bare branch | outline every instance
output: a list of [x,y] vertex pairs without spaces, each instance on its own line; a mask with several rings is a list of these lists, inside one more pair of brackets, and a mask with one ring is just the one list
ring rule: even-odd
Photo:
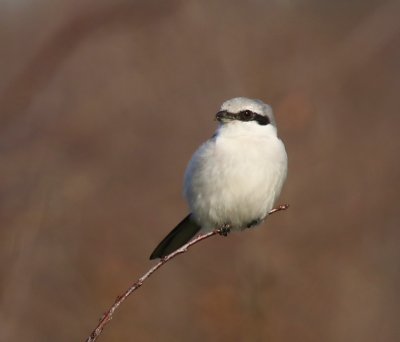
[[[181,247],[163,258],[156,264],[147,272],[128,288],[122,295],[117,297],[114,303],[110,308],[101,318],[97,326],[86,340],[86,342],[94,342],[100,335],[102,331],[109,321],[113,318],[113,314],[117,309],[126,299],[130,295],[135,291],[142,286],[143,282],[148,278],[158,269],[165,264],[170,260],[176,257],[177,255],[185,253],[190,247],[210,237],[221,233],[221,229],[215,229],[214,231],[204,234],[198,236]],[[285,204],[271,210],[268,215],[270,215],[279,211],[285,210],[289,208],[289,205]]]

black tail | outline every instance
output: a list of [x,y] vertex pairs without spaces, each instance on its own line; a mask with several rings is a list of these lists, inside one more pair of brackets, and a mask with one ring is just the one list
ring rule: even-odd
[[150,258],[151,259],[161,258],[171,253],[179,248],[189,241],[202,228],[191,218],[191,214],[189,214],[160,242],[151,255]]

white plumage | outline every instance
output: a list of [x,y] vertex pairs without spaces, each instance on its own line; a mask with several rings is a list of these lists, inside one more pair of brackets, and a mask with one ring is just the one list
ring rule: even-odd
[[246,228],[248,224],[256,220],[263,220],[272,208],[281,191],[287,172],[287,156],[283,143],[277,136],[277,131],[272,111],[270,107],[260,101],[239,97],[225,102],[221,107],[221,111],[225,110],[234,113],[249,110],[268,117],[271,123],[267,125],[260,125],[255,121],[244,122],[236,120],[232,120],[222,123],[218,128],[216,134],[196,151],[191,160],[186,171],[184,185],[184,193],[196,221],[205,230],[211,230],[229,223],[234,230]]
[[151,255],[151,259],[162,257],[172,252],[191,239],[199,230],[208,231],[222,227],[228,227],[233,230],[241,230],[256,225],[262,221],[273,207],[276,200],[280,193],[287,174],[287,156],[284,145],[277,135],[277,129],[271,107],[259,100],[238,97],[224,102],[216,117],[220,124],[214,136],[199,147],[190,161],[185,174],[184,185],[184,194],[188,202],[191,212],[181,223],[164,238]]

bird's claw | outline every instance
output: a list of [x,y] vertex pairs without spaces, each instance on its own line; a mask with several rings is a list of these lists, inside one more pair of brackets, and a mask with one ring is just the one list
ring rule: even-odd
[[230,233],[231,229],[229,224],[227,224],[223,225],[219,230],[219,234],[222,236],[226,236],[225,237]]

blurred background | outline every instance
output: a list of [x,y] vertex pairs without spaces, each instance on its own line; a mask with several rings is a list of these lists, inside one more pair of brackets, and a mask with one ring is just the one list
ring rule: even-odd
[[127,287],[155,263],[147,260],[154,247],[188,212],[181,194],[183,172],[192,153],[215,129],[214,115],[223,101],[236,96],[259,98],[272,105],[289,157],[289,176],[279,202],[291,204],[290,210],[274,215],[258,229],[202,242],[161,269],[125,302],[101,336],[100,341],[386,341],[400,341],[400,283],[399,174],[400,2],[371,0],[336,1],[300,0],[205,1],[195,0],[88,0],[0,0],[0,341],[83,341],[98,323],[98,318]]

